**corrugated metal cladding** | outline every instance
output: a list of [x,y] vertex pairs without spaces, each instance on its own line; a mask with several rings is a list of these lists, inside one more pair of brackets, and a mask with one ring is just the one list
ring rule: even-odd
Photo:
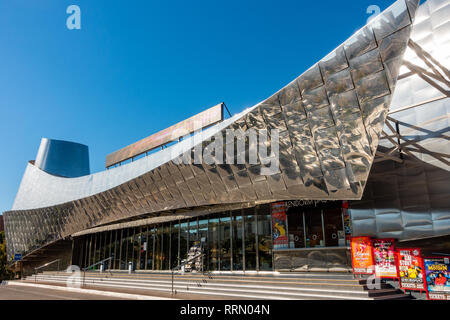
[[[370,235],[380,237],[393,237],[401,240],[416,239],[450,234],[450,99],[441,91],[415,74],[398,81],[396,90],[391,107],[391,117],[398,121],[402,147],[410,153],[404,164],[388,161],[374,164],[362,200],[350,202],[354,235]],[[450,1],[430,0],[421,5],[418,10],[412,33],[411,39],[443,66],[450,69]],[[425,69],[431,70],[417,55],[412,48],[408,48],[404,59]],[[408,110],[400,111],[408,106],[421,104],[428,101],[433,101]],[[382,139],[379,149],[393,146]],[[437,82],[446,90],[450,90],[448,84]],[[409,71],[402,67],[401,73],[405,74]],[[390,132],[386,126],[385,132]]]
[[[281,90],[263,102],[192,137],[150,156],[122,166],[91,175],[70,179],[52,176],[29,163],[11,212],[5,213],[8,243],[8,252],[27,252],[86,229],[145,214],[150,215],[172,210],[239,203],[245,204],[300,199],[331,200],[361,199],[396,85],[397,77],[410,36],[418,0],[399,0],[335,50]],[[266,142],[252,143],[251,139],[246,140],[245,152],[259,150],[256,164],[251,164],[246,156],[244,164],[178,164],[175,160],[183,154],[191,158],[197,144],[205,150],[214,149],[215,144],[208,138],[226,136],[226,128],[245,133],[252,129],[260,133],[273,129],[279,129],[279,156],[265,157],[260,150],[271,143],[272,134]],[[275,163],[276,170],[270,176],[261,172]],[[240,153],[231,156],[242,158]],[[222,151],[227,154],[225,144]]]

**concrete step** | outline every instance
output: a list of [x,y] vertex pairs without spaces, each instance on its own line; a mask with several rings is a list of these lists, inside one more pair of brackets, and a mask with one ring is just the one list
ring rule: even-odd
[[[174,279],[174,289],[179,293],[235,298],[258,299],[345,299],[368,300],[391,298],[400,299],[408,297],[398,290],[382,282],[380,290],[368,290],[363,281],[346,277],[342,279],[329,278],[324,280],[313,274],[296,276],[274,275],[260,275],[254,276],[211,274],[204,276],[200,274],[175,274]],[[155,273],[139,274],[86,272],[84,279],[83,272],[79,278],[72,278],[76,284],[113,290],[131,290],[171,292],[172,286],[172,276],[168,273]],[[65,285],[71,274],[59,272],[46,272],[35,276],[27,277],[26,281],[61,285]]]
[[[174,283],[182,283],[183,285],[196,286],[208,284],[215,284],[219,286],[249,286],[253,285],[260,286],[264,286],[268,288],[276,289],[282,287],[289,289],[303,288],[351,291],[359,291],[364,292],[367,288],[363,285],[359,284],[356,282],[347,283],[323,282],[317,282],[306,280],[300,281],[296,279],[289,281],[276,281],[276,279],[272,279],[263,281],[235,279],[220,279],[204,277],[174,277]],[[124,282],[138,284],[152,284],[171,283],[171,277],[162,278],[160,277],[141,279],[131,278],[107,277],[109,276],[99,277],[91,276],[83,278],[86,283],[102,282]],[[66,281],[68,275],[47,275],[43,276],[38,276],[35,278],[41,280],[46,279],[50,279]],[[381,289],[386,289],[391,288],[391,286],[381,282]],[[30,280],[32,280],[36,277],[31,277]]]

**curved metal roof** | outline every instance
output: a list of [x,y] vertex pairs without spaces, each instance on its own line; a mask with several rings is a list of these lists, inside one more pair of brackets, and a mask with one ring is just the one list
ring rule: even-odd
[[[5,213],[8,236],[16,251],[25,252],[83,230],[133,216],[185,208],[236,203],[262,202],[297,199],[338,200],[361,199],[396,85],[397,77],[410,36],[418,0],[399,0],[323,59],[285,87],[264,101],[192,137],[150,156],[110,170],[76,178],[63,178],[50,175],[29,164],[26,170],[11,212]],[[278,140],[275,131],[266,142],[253,143],[246,138],[245,151],[251,151],[272,144],[276,139],[279,143],[277,154],[265,156],[259,152],[255,163],[232,163],[228,164],[212,163],[183,164],[176,161],[182,155],[192,158],[198,145],[204,150],[218,147],[209,139],[214,136],[225,136],[227,129],[245,133],[254,130],[259,134],[270,130],[278,130]],[[275,162],[277,168],[269,174],[261,173]]]

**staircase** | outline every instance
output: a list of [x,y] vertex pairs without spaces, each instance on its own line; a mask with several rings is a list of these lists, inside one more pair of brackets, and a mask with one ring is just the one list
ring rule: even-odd
[[[412,296],[408,295],[386,283],[381,283],[378,290],[370,290],[366,285],[366,281],[361,279],[353,279],[352,274],[332,273],[301,273],[295,274],[289,273],[259,275],[255,274],[204,274],[189,273],[184,274],[176,273],[174,277],[174,289],[177,293],[172,297],[182,299],[231,299],[235,300],[242,299],[319,300],[376,300],[399,299],[412,299]],[[164,297],[171,296],[172,284],[172,273],[135,273],[131,274],[107,271],[103,273],[95,272],[86,272],[84,279],[82,271],[80,276],[72,276],[70,280],[84,288],[158,296]],[[71,274],[63,272],[44,272],[40,274],[27,277],[24,281],[61,286],[65,286]]]

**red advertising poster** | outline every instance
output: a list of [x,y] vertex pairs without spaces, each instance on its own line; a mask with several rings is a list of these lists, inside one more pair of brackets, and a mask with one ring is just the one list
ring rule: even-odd
[[423,263],[423,259],[421,257],[421,250],[418,248],[402,248],[397,250],[397,259],[400,282],[400,289],[407,290],[415,290],[424,291],[426,290],[425,283],[425,275]]
[[273,203],[271,206],[272,225],[273,245],[274,250],[288,248],[288,244],[286,216],[285,202],[281,202],[277,203]]
[[372,244],[373,248],[373,252],[375,271],[375,276],[382,278],[398,278],[398,274],[397,270],[395,248],[395,239],[373,239]]
[[372,242],[370,237],[351,237],[351,250],[352,258],[353,274],[373,274],[373,261]]

